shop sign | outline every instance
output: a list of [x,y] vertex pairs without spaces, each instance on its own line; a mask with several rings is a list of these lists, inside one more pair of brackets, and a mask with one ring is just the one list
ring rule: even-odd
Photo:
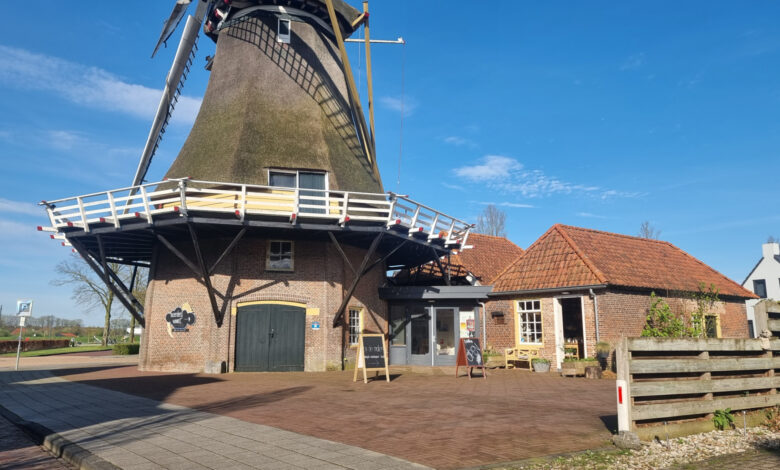
[[188,303],[186,303],[181,306],[176,308],[166,315],[165,319],[168,325],[168,332],[171,337],[173,332],[185,332],[189,331],[188,326],[194,324],[196,319],[194,312],[191,312],[192,309]]
[[311,329],[314,330],[319,330],[320,328],[320,322],[312,322]]
[[460,334],[459,338],[467,338],[476,336],[475,331],[475,315],[474,311],[460,311],[459,326]]

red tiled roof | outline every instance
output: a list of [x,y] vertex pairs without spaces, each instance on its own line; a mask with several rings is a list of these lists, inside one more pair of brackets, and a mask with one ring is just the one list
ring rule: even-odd
[[452,257],[453,264],[457,263],[476,276],[482,284],[488,285],[492,283],[498,274],[523,254],[523,249],[504,237],[472,233],[468,236],[467,244],[474,248],[462,250]]
[[[450,276],[454,278],[465,277],[469,272],[477,277],[482,285],[490,285],[496,276],[520,256],[524,251],[505,237],[501,237],[471,233],[468,238],[467,242],[472,248],[462,250],[450,256]],[[401,273],[396,278],[401,282],[413,279],[415,283],[424,283],[442,279],[441,271],[436,263],[431,262]],[[447,270],[447,262],[446,257],[441,260],[442,267]]]
[[715,270],[668,242],[556,224],[525,251],[524,255],[498,276],[494,286],[494,292],[502,292],[605,284],[653,289],[696,292],[700,283],[714,284],[722,295],[755,298],[753,294]]

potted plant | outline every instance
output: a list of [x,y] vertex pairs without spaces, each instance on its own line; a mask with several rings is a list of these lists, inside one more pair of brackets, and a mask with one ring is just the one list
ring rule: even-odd
[[580,376],[585,375],[585,367],[598,367],[599,365],[598,361],[593,358],[585,358],[581,359],[571,358],[566,358],[562,364],[561,369],[561,375],[566,376]]
[[532,358],[532,365],[535,372],[549,372],[550,368],[550,360],[543,358]]

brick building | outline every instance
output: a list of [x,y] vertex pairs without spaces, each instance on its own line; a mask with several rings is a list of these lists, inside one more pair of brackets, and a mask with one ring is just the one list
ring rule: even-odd
[[390,343],[390,364],[435,365],[454,365],[457,345],[460,338],[469,337],[485,338],[485,305],[495,277],[522,254],[523,250],[506,238],[479,234],[469,234],[467,249],[459,250],[447,257],[413,268],[401,271],[391,278],[388,286],[380,289],[380,297],[388,301],[391,328]]
[[622,336],[639,336],[645,324],[652,291],[666,300],[674,311],[691,312],[696,307],[692,295],[698,291],[700,283],[716,286],[720,297],[705,319],[707,334],[712,336],[742,338],[749,336],[744,299],[753,298],[754,294],[668,242],[555,224],[525,251],[517,260],[495,279],[487,309],[487,344],[499,350],[520,345],[538,347],[542,356],[559,365],[568,351],[585,358],[595,356],[596,342],[603,341],[614,345]]

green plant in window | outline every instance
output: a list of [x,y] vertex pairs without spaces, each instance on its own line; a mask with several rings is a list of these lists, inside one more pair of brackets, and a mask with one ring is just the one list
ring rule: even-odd
[[725,410],[715,410],[713,417],[713,422],[716,429],[721,430],[734,427],[735,416],[732,413],[730,408],[726,408]]

